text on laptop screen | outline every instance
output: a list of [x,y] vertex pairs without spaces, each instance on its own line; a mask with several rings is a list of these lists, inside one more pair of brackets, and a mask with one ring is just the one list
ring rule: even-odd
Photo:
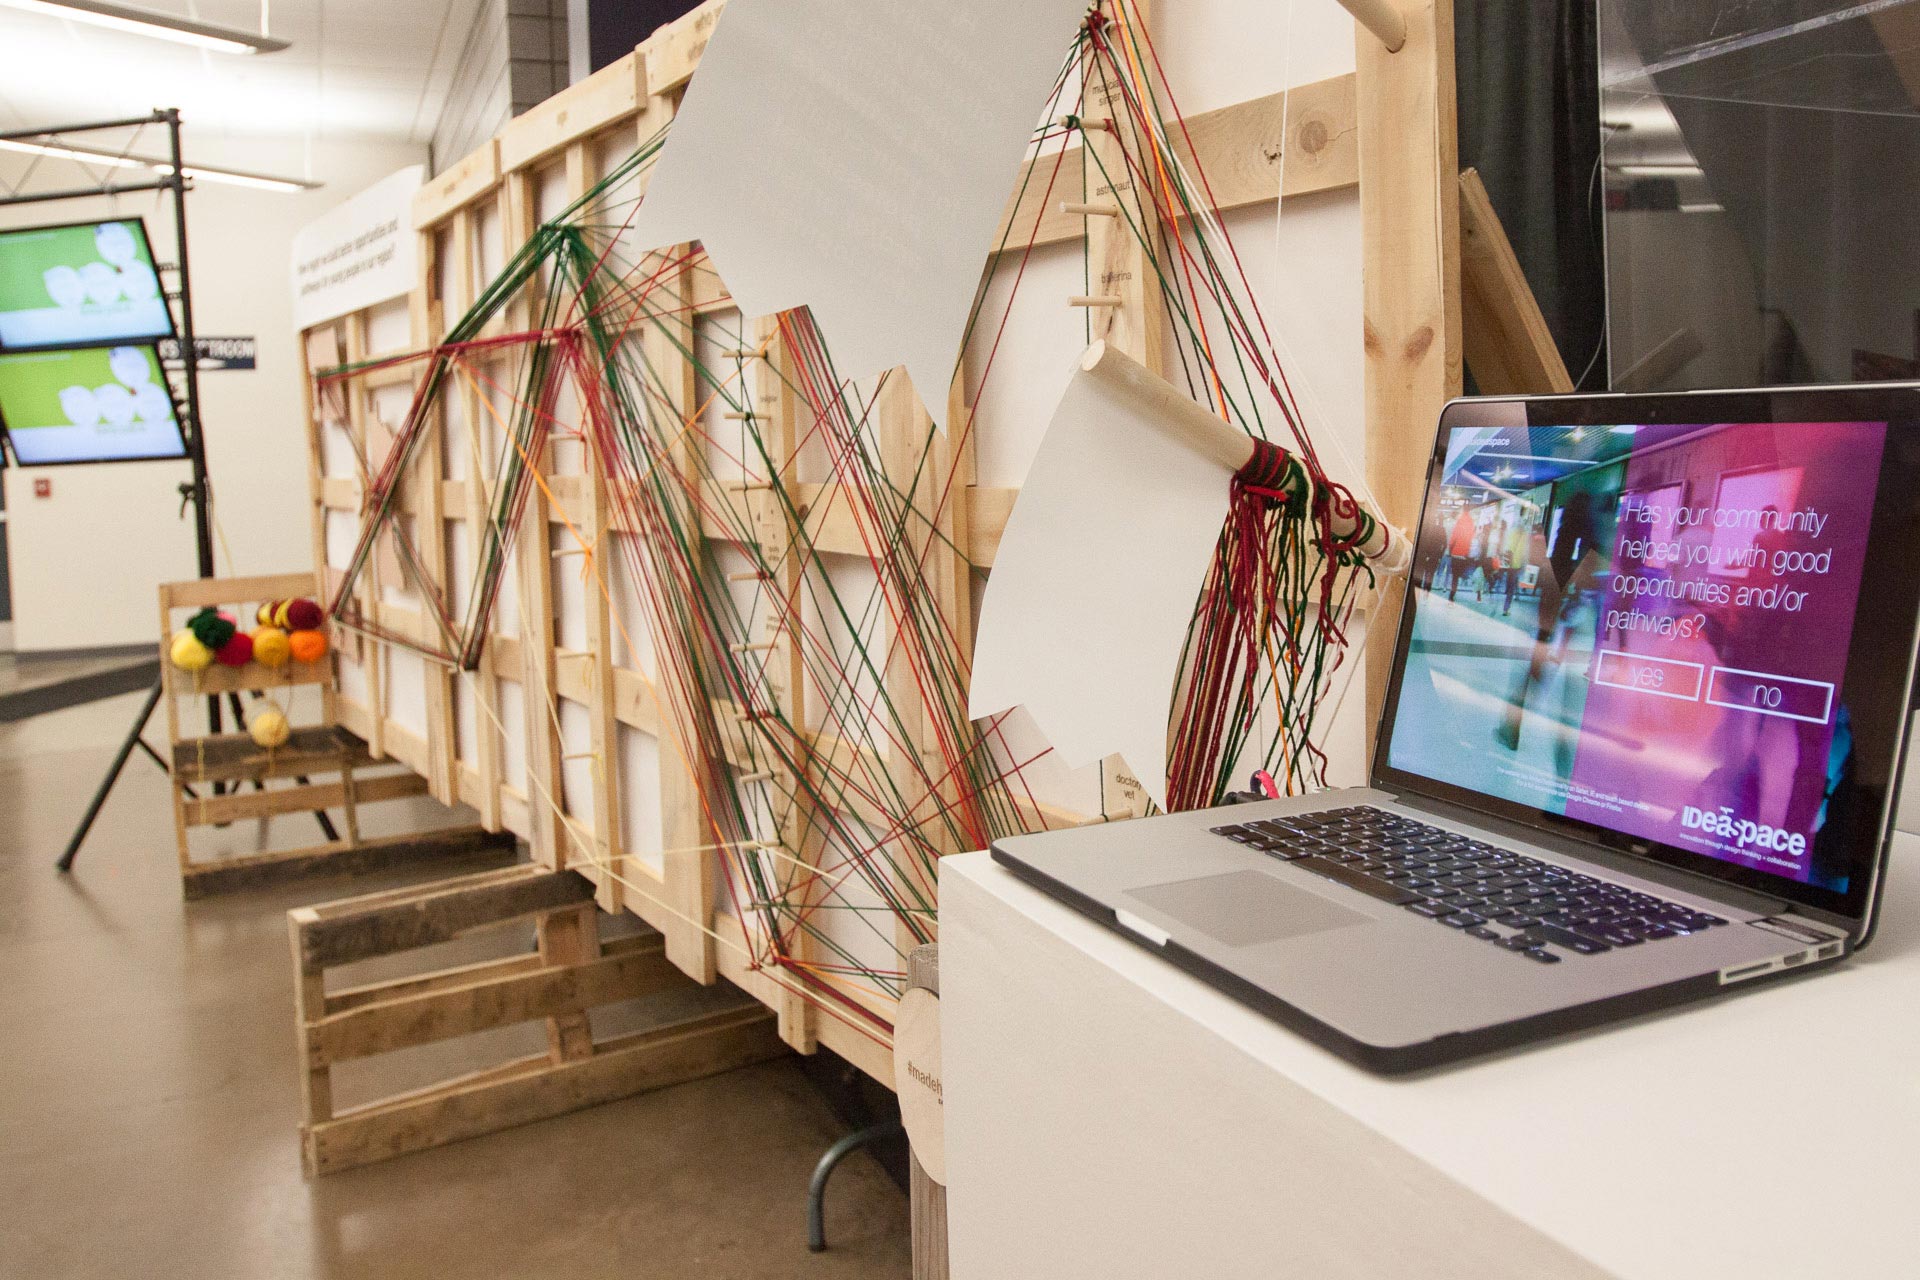
[[1449,436],[1438,503],[1430,502],[1415,556],[1415,613],[1387,762],[1396,769],[1774,875],[1845,892],[1846,863],[1820,840],[1851,764],[1853,742],[1843,688],[1887,424],[1839,423],[1457,428]]

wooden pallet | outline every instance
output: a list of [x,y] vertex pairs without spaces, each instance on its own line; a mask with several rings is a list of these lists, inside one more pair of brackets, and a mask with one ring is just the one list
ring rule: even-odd
[[[362,741],[333,722],[337,706],[333,658],[271,671],[258,665],[185,673],[167,660],[168,641],[184,616],[201,608],[316,595],[317,577],[307,574],[165,583],[159,589],[162,677],[170,742],[176,840],[184,895],[189,899],[322,875],[359,874],[422,861],[490,853],[511,859],[518,845],[510,832],[488,832],[477,824],[373,839],[361,834],[360,809],[365,804],[427,794],[426,781],[411,773],[366,774],[383,766]],[[192,736],[185,732],[181,702],[317,688],[321,722],[298,727],[287,744],[270,751],[257,746],[245,732]],[[191,829],[281,817],[313,822],[312,814],[332,812],[341,815],[341,834],[320,844],[271,850],[244,856],[195,861],[188,840]]]
[[[595,1007],[693,985],[667,958],[658,932],[601,942],[592,884],[577,874],[522,865],[289,912],[289,928],[297,981],[296,1012],[303,1087],[302,1148],[308,1173],[325,1175],[756,1063],[784,1053],[772,1014],[752,1001],[596,1044],[587,1015]],[[341,1113],[333,1109],[331,1069],[339,1063],[536,1020],[545,1020],[549,1049]],[[536,945],[522,954],[328,993],[324,980],[330,968],[447,942],[473,932],[532,919]]]

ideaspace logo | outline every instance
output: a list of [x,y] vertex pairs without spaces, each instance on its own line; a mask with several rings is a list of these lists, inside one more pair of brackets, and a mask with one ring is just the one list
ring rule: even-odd
[[1731,807],[1723,806],[1716,810],[1704,810],[1691,806],[1684,806],[1679,819],[1683,828],[1731,840],[1741,849],[1757,849],[1783,853],[1796,857],[1803,856],[1807,848],[1807,838],[1803,833],[1786,831],[1766,824],[1735,818]]

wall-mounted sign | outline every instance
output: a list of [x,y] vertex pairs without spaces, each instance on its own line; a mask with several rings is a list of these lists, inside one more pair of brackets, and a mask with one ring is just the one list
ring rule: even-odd
[[[251,336],[206,337],[196,335],[195,344],[198,356],[197,365],[200,372],[216,371],[251,370],[256,369],[257,339]],[[163,364],[168,369],[184,368],[178,339],[164,339],[158,344]]]
[[415,165],[392,174],[305,227],[293,240],[291,270],[295,324],[301,330],[409,293],[417,272],[417,240],[412,221],[412,200],[425,179],[425,166]]

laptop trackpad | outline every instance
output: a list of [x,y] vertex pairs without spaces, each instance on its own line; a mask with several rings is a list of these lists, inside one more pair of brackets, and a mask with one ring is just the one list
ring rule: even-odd
[[1160,884],[1127,891],[1129,896],[1229,946],[1249,946],[1372,922],[1372,918],[1340,906],[1315,893],[1292,887],[1257,871],[1240,871]]

